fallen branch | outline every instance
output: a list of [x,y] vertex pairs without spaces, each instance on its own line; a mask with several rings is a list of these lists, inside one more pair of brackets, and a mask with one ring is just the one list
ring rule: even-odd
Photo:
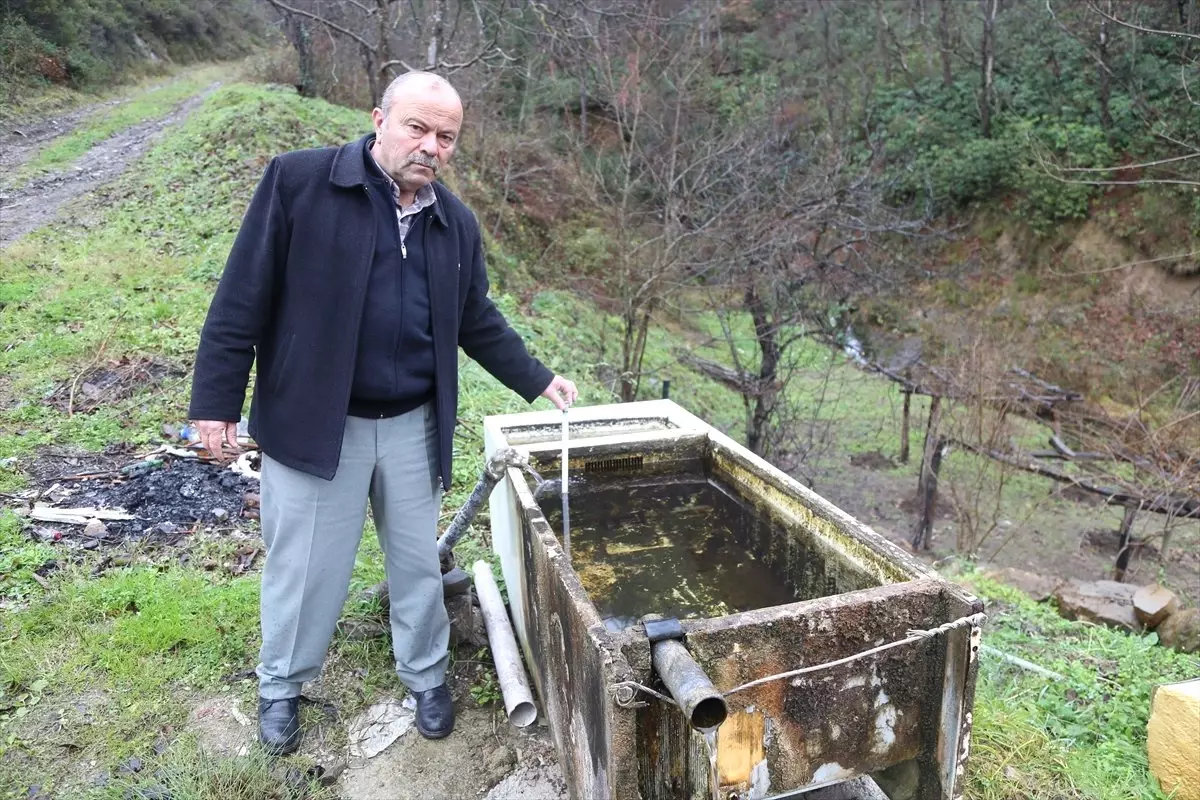
[[1105,498],[1112,505],[1138,505],[1142,510],[1184,518],[1200,518],[1200,497],[1162,493],[1150,498],[1144,497],[1126,489],[1098,485],[1086,480],[1057,471],[1018,454],[1012,454],[970,444],[961,440],[953,440],[955,444],[967,450],[1027,472],[1059,482],[1072,485],[1082,490]]
[[677,351],[676,356],[680,362],[711,379],[739,393],[749,397],[759,397],[772,387],[757,376],[744,370],[738,370],[727,367],[717,362],[706,359],[685,351]]

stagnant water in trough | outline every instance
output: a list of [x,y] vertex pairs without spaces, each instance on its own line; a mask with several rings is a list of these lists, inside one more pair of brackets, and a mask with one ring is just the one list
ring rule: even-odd
[[[718,485],[700,475],[664,477],[652,480],[632,480],[608,476],[589,475],[571,481],[571,563],[608,627],[616,630],[634,624],[641,616],[652,613],[681,619],[710,617],[795,602],[797,598],[782,576],[756,556],[741,523],[748,510]],[[562,529],[560,496],[540,497],[541,509],[554,529]]]

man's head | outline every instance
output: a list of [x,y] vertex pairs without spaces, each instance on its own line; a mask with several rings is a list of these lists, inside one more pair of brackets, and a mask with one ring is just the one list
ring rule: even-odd
[[427,72],[410,72],[395,78],[385,91],[381,103],[372,113],[376,136],[375,157],[379,164],[396,182],[404,192],[414,192],[433,181],[437,171],[448,163],[454,152],[462,122],[463,112],[459,95],[444,78]]

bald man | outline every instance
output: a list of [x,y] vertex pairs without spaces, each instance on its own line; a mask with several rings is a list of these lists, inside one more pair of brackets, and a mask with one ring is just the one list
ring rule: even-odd
[[342,147],[286,153],[271,160],[242,223],[206,319],[196,358],[189,414],[211,454],[237,449],[236,434],[252,364],[256,369],[249,430],[263,451],[261,522],[267,553],[262,579],[259,735],[264,748],[273,755],[294,752],[300,741],[298,709],[303,683],[317,677],[345,601],[369,501],[390,587],[390,620],[397,675],[417,699],[416,728],[427,739],[450,735],[454,720],[453,702],[445,685],[449,631],[435,537],[440,502],[451,476],[452,436],[457,417],[457,347],[529,402],[543,395],[561,409],[576,399],[576,386],[535,360],[489,299],[479,226],[469,209],[436,179],[456,150],[463,119],[461,99],[448,82],[430,73],[412,72],[393,80],[372,116],[374,132]]

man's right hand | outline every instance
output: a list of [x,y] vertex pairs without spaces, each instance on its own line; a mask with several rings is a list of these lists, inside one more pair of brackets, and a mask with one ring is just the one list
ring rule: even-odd
[[201,443],[217,461],[225,461],[222,438],[226,442],[234,453],[239,452],[237,441],[237,422],[199,420],[194,422],[200,438]]

